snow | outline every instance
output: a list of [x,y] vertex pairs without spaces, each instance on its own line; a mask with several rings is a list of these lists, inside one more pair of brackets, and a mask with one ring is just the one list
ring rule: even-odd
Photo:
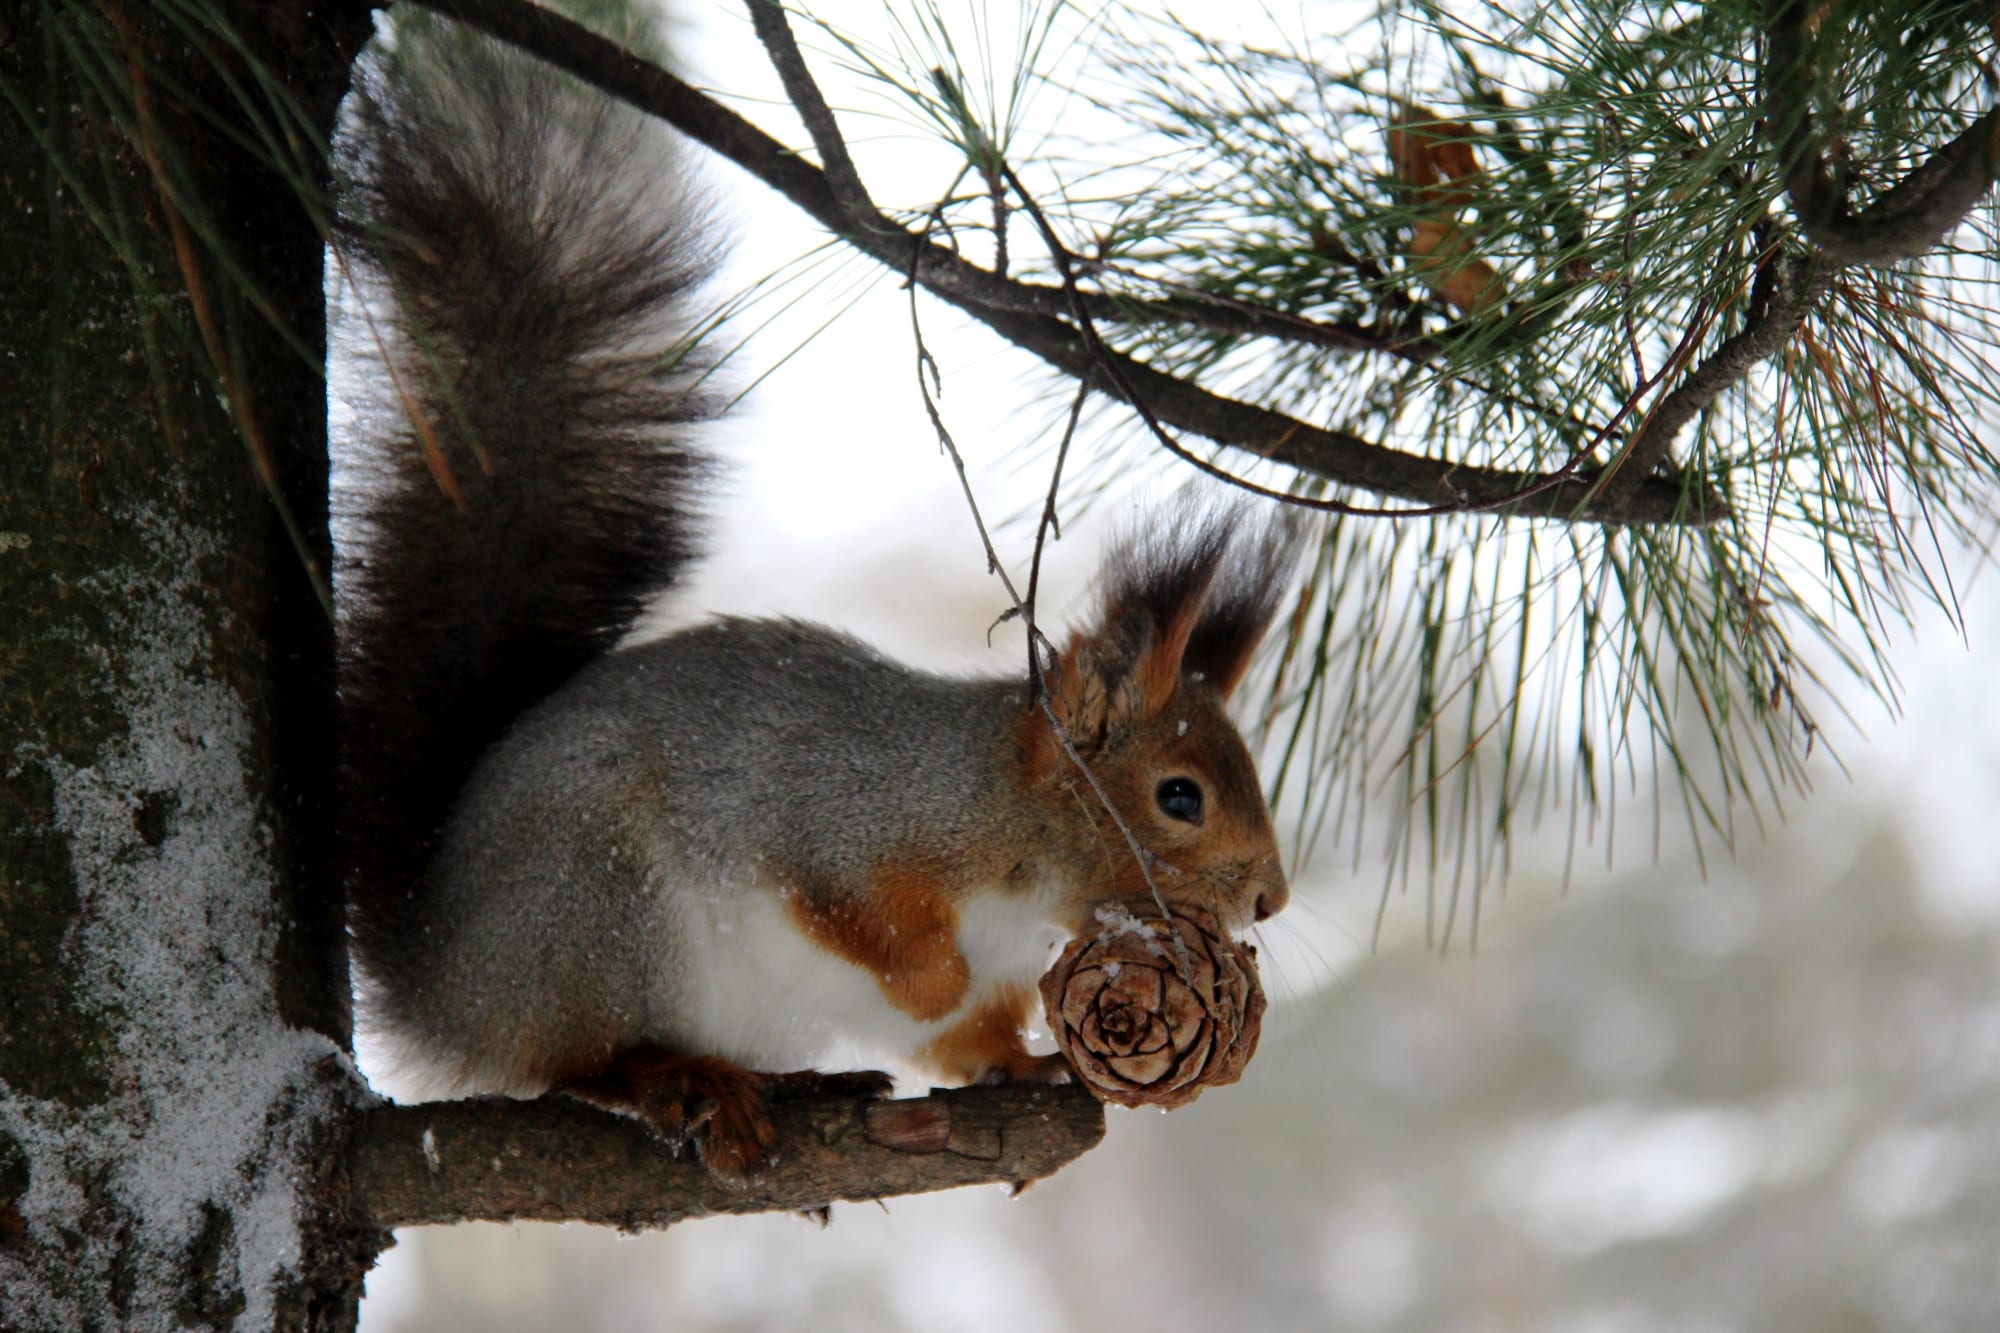
[[[30,1310],[44,1326],[178,1329],[176,1273],[219,1209],[231,1236],[216,1270],[241,1282],[240,1327],[269,1327],[276,1295],[297,1268],[301,1243],[293,1201],[310,1133],[333,1116],[347,1079],[338,1047],[325,1036],[284,1027],[273,1007],[273,832],[262,820],[246,771],[257,738],[243,704],[203,661],[215,597],[201,585],[203,569],[222,557],[220,544],[148,508],[122,518],[141,527],[168,577],[111,570],[95,577],[123,608],[106,636],[134,646],[110,704],[129,726],[80,768],[53,754],[16,750],[14,763],[45,765],[54,778],[56,826],[68,837],[81,906],[63,948],[79,1006],[115,1033],[107,1103],[83,1109],[0,1090],[0,1129],[27,1153],[32,1179],[19,1207],[42,1254],[69,1238],[66,1272],[25,1272],[22,1258],[0,1259],[0,1317]],[[119,1262],[137,1282],[120,1313],[113,1310],[106,1280]],[[149,843],[134,816],[143,804],[170,812]],[[102,1171],[101,1183],[87,1191],[76,1183]]]
[[1137,936],[1145,942],[1148,952],[1155,957],[1163,958],[1167,956],[1166,949],[1160,938],[1159,921],[1148,922],[1137,917],[1121,902],[1109,902],[1099,905],[1095,910],[1094,915],[1101,928],[1097,937],[1101,942],[1125,936]]

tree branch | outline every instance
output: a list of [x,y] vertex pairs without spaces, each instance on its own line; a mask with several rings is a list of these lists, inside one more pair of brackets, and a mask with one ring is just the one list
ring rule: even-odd
[[1686,376],[1655,410],[1630,448],[1622,465],[1629,480],[1616,480],[1606,490],[1651,483],[1685,425],[1755,366],[1783,348],[1840,269],[1854,265],[1880,266],[1917,258],[1935,248],[1993,186],[2000,147],[2000,108],[1992,109],[1908,173],[1862,214],[1850,214],[1846,173],[1826,159],[1811,110],[1811,53],[1805,31],[1811,6],[1804,0],[1773,0],[1768,9],[1764,121],[1799,228],[1818,251],[1814,262],[1779,258],[1784,272],[1770,287],[1768,302],[1755,302],[1747,324]]
[[[833,232],[902,275],[915,252],[918,284],[956,304],[1055,316],[1066,314],[1070,301],[1060,287],[1003,278],[918,235],[876,210],[856,176],[853,191],[843,194],[821,170],[747,120],[665,71],[562,15],[526,0],[416,0],[418,4],[471,26],[566,71],[599,90],[667,123],[736,164]],[[1435,355],[1435,346],[1425,339],[1387,339],[1360,327],[1188,296],[1153,299],[1089,292],[1091,315],[1109,322],[1178,324],[1346,350],[1371,351],[1421,363]],[[830,136],[838,158],[851,164],[824,102],[807,78],[818,113],[800,112],[810,134]],[[794,78],[805,74],[802,60],[795,62]]]
[[1993,185],[2000,146],[2000,108],[1993,108],[1908,174],[1862,214],[1850,214],[1846,173],[1826,160],[1812,114],[1811,53],[1805,29],[1812,6],[1805,0],[1774,0],[1768,11],[1764,122],[1776,152],[1790,203],[1804,233],[1833,264],[1886,265],[1919,257],[1936,247]]
[[813,79],[790,32],[789,22],[778,0],[747,0],[753,27],[781,81],[788,98],[801,119],[820,154],[827,186],[841,212],[850,220],[864,224],[889,221],[878,210],[859,175],[832,112]]
[[937,1092],[922,1098],[891,1100],[824,1094],[774,1101],[770,1109],[780,1135],[776,1161],[765,1172],[744,1181],[718,1179],[691,1155],[678,1158],[641,1124],[558,1095],[530,1101],[489,1098],[410,1105],[385,1104],[363,1113],[347,1153],[354,1225],[377,1229],[478,1220],[584,1221],[634,1231],[710,1214],[813,1210],[835,1201],[862,1201],[991,1182],[1027,1183],[1051,1174],[1102,1140],[1103,1107],[1080,1086],[1017,1083]]
[[[519,47],[648,114],[655,115],[739,165],[864,253],[985,323],[1005,338],[1073,377],[1096,365],[1114,366],[1160,422],[1310,473],[1327,481],[1448,511],[1489,508],[1510,496],[1534,490],[1532,500],[1503,512],[1615,524],[1710,524],[1727,516],[1726,502],[1714,492],[1691,492],[1677,481],[1648,478],[1615,496],[1591,495],[1592,478],[1582,475],[1542,489],[1545,474],[1479,467],[1394,450],[1349,433],[1324,429],[1268,409],[1218,395],[1110,350],[1096,356],[1067,318],[1071,297],[1060,288],[1016,282],[986,271],[872,208],[862,212],[851,192],[845,204],[824,173],[763,131],[665,71],[561,16],[523,0],[418,0],[425,6]],[[1336,326],[1288,317],[1252,320],[1239,310],[1180,299],[1135,303],[1102,293],[1084,294],[1086,312],[1109,321],[1169,318],[1267,334],[1308,326],[1325,345],[1348,345],[1356,337],[1378,352],[1391,345]],[[837,139],[837,126],[809,108],[825,106],[816,89],[805,95],[811,134]],[[766,20],[760,36],[797,55],[780,10]],[[791,76],[811,81],[800,60]]]
[[1785,270],[1760,308],[1753,299],[1753,311],[1743,327],[1684,377],[1646,419],[1619,467],[1636,485],[1652,481],[1655,470],[1668,461],[1672,445],[1689,422],[1755,366],[1784,348],[1830,280],[1836,266],[1780,257],[1771,261]]
[[[1322,511],[1369,517],[1412,518],[1461,513],[1533,514],[1566,518],[1596,498],[1593,489],[1600,474],[1583,470],[1583,461],[1625,419],[1642,395],[1658,383],[1657,377],[1645,381],[1613,418],[1553,472],[1524,475],[1521,484],[1509,489],[1486,492],[1500,474],[1467,468],[1442,478],[1445,496],[1403,511],[1357,506],[1338,499],[1293,497],[1238,476],[1191,452],[1165,429],[1159,409],[1162,398],[1171,402],[1175,387],[1185,384],[1111,351],[1096,331],[1094,319],[1079,305],[1073,313],[1092,371],[1102,371],[1111,382],[1113,396],[1130,403],[1163,448],[1197,469],[1250,493]],[[1035,224],[1068,291],[1075,292],[1075,264],[1043,211],[1011,168],[1003,168],[1006,178]],[[1721,518],[1720,499],[1687,496],[1678,481],[1669,481],[1691,511],[1706,502],[1719,506],[1712,517]],[[1357,466],[1378,467],[1391,452],[1369,444],[1368,455],[1354,459]],[[1159,393],[1139,392],[1131,381],[1135,374],[1158,376],[1162,386]],[[1691,331],[1678,358],[1695,335]],[[1291,444],[1281,437],[1277,449]],[[1479,488],[1479,493],[1468,493],[1467,485]],[[1077,376],[1084,383],[1089,372]],[[1551,512],[1553,503],[1564,507]]]

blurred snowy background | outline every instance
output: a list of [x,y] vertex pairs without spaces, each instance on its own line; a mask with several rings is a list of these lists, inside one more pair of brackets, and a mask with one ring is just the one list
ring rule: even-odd
[[[995,1189],[836,1208],[827,1231],[789,1217],[708,1220],[633,1239],[585,1227],[481,1226],[407,1231],[369,1279],[365,1332],[900,1330],[1334,1329],[1580,1333],[1849,1333],[2000,1328],[2000,707],[2000,589],[1967,557],[1956,563],[1971,642],[1934,616],[1898,656],[1908,715],[1860,714],[1864,734],[1834,735],[1852,778],[1820,758],[1817,794],[1731,860],[1668,847],[1648,866],[1647,830],[1625,838],[1616,872],[1585,858],[1562,890],[1558,826],[1485,910],[1478,953],[1427,951],[1418,903],[1391,903],[1380,948],[1370,948],[1382,878],[1338,847],[1295,871],[1295,905],[1261,939],[1273,1010],[1245,1081],[1172,1115],[1113,1111],[1105,1145],[1016,1200]],[[837,327],[772,374],[729,431],[734,474],[713,559],[688,605],[825,619],[935,669],[1017,669],[1018,635],[985,632],[1004,605],[914,391],[907,297],[877,276]],[[1040,496],[1045,454],[1022,455],[1023,441],[1052,438],[1031,367],[929,305],[925,330],[947,373],[943,405],[990,520],[1019,515]],[[704,13],[689,45],[712,84],[766,90],[763,60],[735,6]],[[1077,603],[1105,526],[1133,503],[1117,493],[1070,527],[1049,562],[1050,606]],[[743,190],[744,278],[815,243],[785,206]],[[800,310],[755,349],[763,366],[825,315]],[[863,121],[849,131],[878,153],[911,147],[909,137]],[[1004,553],[1023,567],[1032,532],[1017,522],[999,533]],[[1157,496],[1174,478],[1153,467],[1135,489]],[[767,103],[750,111],[789,136],[791,124]]]

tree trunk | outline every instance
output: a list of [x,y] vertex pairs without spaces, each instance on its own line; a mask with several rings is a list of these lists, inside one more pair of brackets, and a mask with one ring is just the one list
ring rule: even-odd
[[309,18],[299,4],[241,4],[203,21],[138,3],[9,5],[0,27],[0,555],[0,1328],[351,1328],[372,1237],[348,1233],[338,1160],[359,1084],[345,1056],[348,1026],[337,901],[321,870],[331,753],[326,702],[329,627],[311,586],[326,570],[319,236],[267,150],[200,130],[203,109],[244,127],[253,100],[276,85],[323,134],[367,11]]

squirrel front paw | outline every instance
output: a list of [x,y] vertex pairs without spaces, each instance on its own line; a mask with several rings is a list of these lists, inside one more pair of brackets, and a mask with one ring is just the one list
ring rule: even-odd
[[1023,1032],[1036,1003],[1032,994],[1026,987],[1008,986],[997,989],[964,1017],[916,1053],[917,1063],[952,1085],[997,1084],[1010,1082],[1063,1083],[1071,1079],[1070,1064],[1058,1053],[1035,1055],[1026,1049]]
[[982,1084],[993,1085],[1011,1082],[1028,1082],[1048,1084],[1063,1084],[1072,1081],[1073,1073],[1067,1060],[1059,1053],[1031,1055],[1023,1051],[989,1068],[976,1081]]

